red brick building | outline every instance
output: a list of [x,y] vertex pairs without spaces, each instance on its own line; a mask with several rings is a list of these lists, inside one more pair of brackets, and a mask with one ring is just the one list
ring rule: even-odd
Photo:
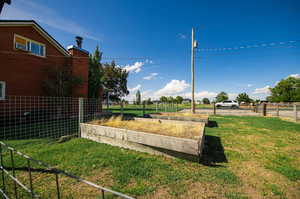
[[67,66],[71,68],[72,74],[82,79],[83,83],[74,90],[72,96],[77,97],[87,97],[88,93],[88,58],[89,54],[87,51],[75,46],[69,46],[67,50],[62,46],[38,24],[32,20],[0,20],[0,99],[5,99],[5,96],[46,96],[45,91],[43,88],[43,82],[45,78],[47,78],[46,68]]

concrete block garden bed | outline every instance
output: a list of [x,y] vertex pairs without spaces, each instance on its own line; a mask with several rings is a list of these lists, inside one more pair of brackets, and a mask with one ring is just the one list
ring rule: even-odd
[[93,121],[89,123],[81,123],[81,137],[89,139],[97,142],[130,149],[157,155],[162,155],[170,157],[177,157],[190,160],[198,160],[201,155],[204,142],[204,130],[205,124],[197,122],[184,122],[180,121],[164,120],[141,118],[134,118],[133,120],[127,121],[119,120],[115,121],[111,120],[106,121],[100,120]]
[[161,113],[151,114],[149,115],[151,118],[158,119],[172,120],[185,121],[204,122],[206,124],[208,124],[208,115],[200,114],[181,113],[180,113],[177,112],[173,113]]

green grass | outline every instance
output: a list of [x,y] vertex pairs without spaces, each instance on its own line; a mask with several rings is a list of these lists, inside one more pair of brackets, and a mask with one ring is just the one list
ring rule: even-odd
[[[58,143],[54,140],[47,139],[6,141],[20,151],[42,161],[90,180],[96,183],[139,198],[226,198],[230,199],[265,198],[284,198],[297,199],[300,195],[299,185],[300,157],[300,124],[284,121],[277,118],[247,117],[225,116],[216,116],[209,119],[215,121],[218,126],[205,129],[207,142],[203,159],[205,165],[178,159],[173,159],[141,153],[83,139],[75,139],[62,143]],[[87,195],[81,196],[86,192],[92,196],[96,192],[89,189],[78,190],[78,183],[69,181],[63,177],[62,189],[64,194],[71,194],[75,198],[88,198]],[[35,189],[43,193],[54,191],[54,187],[48,180],[52,177],[35,171],[34,177],[40,181],[35,183]],[[21,168],[26,166],[26,162],[16,157],[16,165]],[[25,180],[28,176],[19,171],[18,175]],[[4,160],[9,167],[9,158],[6,153]]]
[[[155,105],[157,104],[148,104],[150,105],[145,105],[145,114],[149,114],[159,112],[174,112],[179,111],[183,109],[186,109],[191,107],[191,104],[166,104],[161,104],[157,106]],[[139,105],[127,104],[123,106],[124,113],[128,114],[132,114],[136,116],[143,116],[143,105]],[[115,113],[120,113],[121,111],[121,106],[119,105],[115,105],[109,106],[108,110],[105,104],[103,104],[103,110],[107,110],[112,112]],[[208,105],[204,104],[196,104],[196,108],[213,108],[213,106],[209,104]],[[157,107],[157,111],[156,109]]]
[[[127,105],[127,106],[123,108],[123,113],[126,114],[130,114],[134,116],[142,117],[144,113],[145,114],[148,114],[160,112],[176,112],[183,109],[179,108],[178,108],[175,106],[170,107],[172,106],[166,108],[160,107],[156,110],[156,109],[155,105],[147,105],[144,112],[143,113],[143,109],[142,105]],[[108,110],[105,106],[103,109],[105,111],[109,111],[113,113],[121,113],[121,109],[119,105],[113,105],[115,106],[110,106]]]

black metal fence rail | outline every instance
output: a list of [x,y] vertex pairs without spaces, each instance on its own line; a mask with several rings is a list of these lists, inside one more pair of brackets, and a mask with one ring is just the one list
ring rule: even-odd
[[[133,199],[132,197],[126,195],[112,190],[98,185],[69,173],[59,169],[53,168],[46,164],[38,160],[36,160],[18,151],[4,143],[0,141],[0,165],[2,186],[0,189],[0,194],[2,194],[3,198],[10,199],[10,192],[7,187],[9,178],[13,181],[13,188],[12,192],[13,198],[19,199],[23,197],[19,197],[19,188],[28,193],[30,198],[41,198],[41,196],[37,193],[34,190],[32,175],[32,171],[33,167],[32,167],[31,163],[34,163],[45,168],[47,171],[55,176],[56,196],[57,199],[62,198],[61,193],[61,188],[59,180],[60,175],[76,180],[78,182],[80,182],[92,187],[99,191],[99,198],[106,199],[106,193],[111,194],[120,198]],[[29,187],[25,185],[17,178],[16,173],[17,168],[15,164],[15,154],[25,159],[27,163],[27,171],[28,175]],[[4,149],[8,150],[11,168],[9,170],[4,164]]]

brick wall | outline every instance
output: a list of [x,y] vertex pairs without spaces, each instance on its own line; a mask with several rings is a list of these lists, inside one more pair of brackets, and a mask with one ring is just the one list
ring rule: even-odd
[[[32,27],[28,26],[16,26],[12,27],[0,27],[0,81],[6,81],[6,95],[25,96],[46,96],[42,84],[44,79],[47,78],[47,69],[53,67],[70,66],[74,75],[81,76],[84,81],[83,85],[74,90],[74,96],[78,96],[87,97],[88,64],[88,54],[74,49],[69,50],[72,57],[68,57],[61,52]],[[44,44],[46,45],[46,58],[29,54],[23,51],[17,50],[14,47],[14,33],[19,35]],[[80,57],[82,58],[75,58]]]
[[88,52],[85,52],[75,47],[72,47],[68,49],[69,52],[72,56],[71,65],[72,73],[73,75],[81,78],[83,82],[82,83],[81,85],[74,89],[73,94],[74,96],[81,97],[87,97],[88,95],[88,66],[89,62],[88,58],[89,56]]

